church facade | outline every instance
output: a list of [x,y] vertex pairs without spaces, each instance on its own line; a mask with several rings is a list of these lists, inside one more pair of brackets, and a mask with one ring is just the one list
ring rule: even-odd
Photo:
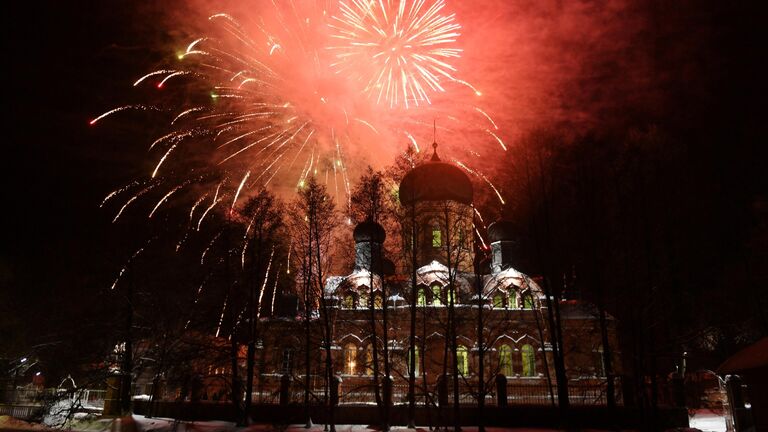
[[[437,403],[441,379],[450,387],[458,384],[462,403],[473,403],[478,386],[482,350],[484,384],[492,401],[499,384],[505,386],[509,403],[548,404],[557,394],[549,313],[553,300],[548,301],[538,280],[515,269],[516,245],[512,224],[501,220],[488,226],[490,260],[475,262],[473,190],[471,182],[459,168],[438,159],[436,151],[431,160],[410,170],[400,182],[399,198],[411,235],[405,250],[414,271],[399,275],[382,255],[382,246],[387,234],[381,226],[369,220],[354,227],[355,267],[351,274],[328,277],[323,292],[332,324],[331,348],[335,373],[341,380],[340,403],[373,403],[375,386],[388,371],[393,383],[393,403],[406,403],[409,377],[415,374],[418,403]],[[572,404],[605,404],[606,375],[599,318],[595,307],[579,300],[561,300],[558,304],[564,356]],[[272,401],[284,376],[291,380],[296,403],[300,400],[305,381],[306,344],[303,321],[299,318],[271,318],[262,322],[254,389],[258,394],[254,400]],[[310,357],[313,397],[321,398],[324,368],[323,329],[317,313],[310,325]],[[609,315],[607,325],[614,377],[621,373],[615,323]],[[482,330],[477,324],[482,311]],[[616,385],[619,402],[621,386]]]

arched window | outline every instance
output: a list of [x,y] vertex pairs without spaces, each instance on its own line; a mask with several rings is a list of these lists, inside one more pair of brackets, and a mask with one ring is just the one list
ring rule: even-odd
[[534,307],[534,302],[532,294],[530,292],[523,295],[523,309],[533,309]]
[[[419,376],[420,366],[419,350],[418,347],[415,347],[415,357],[414,355],[415,363],[415,376],[417,377]],[[410,348],[407,352],[406,357],[407,364],[406,365],[406,370],[410,372],[410,355],[411,353]]]
[[460,344],[457,349],[457,367],[459,374],[467,376],[469,372],[469,364],[468,351],[466,347]]
[[498,292],[493,296],[493,307],[499,309],[505,308],[504,307],[504,297],[502,293]]
[[454,286],[452,285],[448,287],[447,294],[447,300],[448,304],[456,304],[454,296],[455,290]]
[[363,308],[367,308],[368,306],[368,293],[361,290],[368,290],[368,288],[364,286],[360,287],[361,291],[359,294],[358,301],[358,307]]
[[432,299],[432,303],[434,306],[438,306],[442,305],[441,292],[441,286],[438,284],[433,284],[431,287]]
[[521,352],[522,368],[522,376],[529,377],[535,376],[536,370],[536,362],[534,349],[531,345],[527,344],[522,346]]
[[377,309],[382,309],[383,305],[383,299],[381,294],[379,293],[374,295],[374,308]]
[[352,294],[348,294],[344,296],[342,306],[345,309],[353,309],[354,307],[354,297]]
[[373,346],[372,344],[368,344],[365,349],[366,359],[366,366],[365,371],[366,375],[370,376],[373,375],[374,364],[373,363]]
[[281,373],[288,375],[292,374],[292,371],[294,352],[293,348],[288,347],[283,349],[282,353],[281,366]]
[[508,303],[510,308],[517,308],[517,295],[516,291],[512,290],[510,290],[508,294]]
[[433,225],[432,230],[432,247],[435,248],[440,248],[442,245],[442,235],[441,230],[439,225]]
[[420,306],[426,306],[426,294],[424,288],[425,287],[419,287],[417,293],[417,305]]
[[344,355],[345,373],[349,375],[355,374],[356,368],[357,347],[354,344],[350,343],[345,346],[344,351]]
[[499,349],[499,363],[500,373],[506,376],[513,376],[512,353],[512,348],[508,345],[502,345]]

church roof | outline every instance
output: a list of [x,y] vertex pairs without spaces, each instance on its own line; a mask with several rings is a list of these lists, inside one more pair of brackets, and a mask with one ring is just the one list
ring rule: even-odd
[[409,204],[422,201],[439,201],[450,200],[470,205],[473,199],[473,187],[467,175],[457,166],[441,161],[436,152],[436,144],[432,144],[435,150],[430,161],[420,165],[409,171],[401,181],[399,189],[399,199],[402,204]]

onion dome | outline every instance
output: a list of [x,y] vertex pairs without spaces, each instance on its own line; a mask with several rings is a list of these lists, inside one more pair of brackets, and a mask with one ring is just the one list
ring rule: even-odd
[[356,225],[353,232],[353,236],[356,243],[367,242],[383,243],[386,237],[385,229],[379,224],[369,219]]
[[492,223],[488,226],[488,236],[490,244],[500,241],[516,241],[518,236],[516,226],[512,221],[500,220]]
[[410,204],[421,201],[438,201],[451,200],[468,205],[472,205],[473,195],[473,187],[467,175],[457,166],[441,161],[436,152],[437,144],[433,143],[434,152],[431,160],[410,170],[401,181],[399,189],[399,199],[402,204]]

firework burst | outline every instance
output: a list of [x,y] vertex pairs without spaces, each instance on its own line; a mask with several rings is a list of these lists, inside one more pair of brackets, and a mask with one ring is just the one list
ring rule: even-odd
[[449,62],[460,56],[461,49],[454,47],[460,28],[453,15],[442,15],[445,4],[442,0],[431,2],[424,0],[353,0],[340,3],[340,16],[334,18],[331,26],[336,32],[332,35],[340,44],[328,48],[335,53],[336,61],[331,65],[341,73],[347,74],[363,84],[363,91],[378,103],[388,103],[391,108],[401,104],[407,107],[430,101],[429,93],[434,91],[445,92],[443,82],[455,82],[456,68]]
[[[302,187],[310,174],[323,179],[340,204],[349,205],[350,178],[360,165],[389,161],[408,144],[419,150],[419,144],[433,141],[433,119],[441,119],[437,129],[467,140],[468,132],[503,145],[497,125],[474,99],[481,93],[456,76],[457,68],[449,62],[462,52],[455,44],[460,26],[441,0],[382,0],[378,1],[352,0],[348,2],[273,2],[242,22],[223,12],[209,17],[205,34],[190,41],[176,56],[172,66],[149,72],[132,83],[161,93],[156,103],[116,107],[92,119],[93,125],[130,110],[158,111],[168,119],[168,130],[148,144],[153,165],[148,177],[112,192],[105,201],[121,200],[114,222],[140,201],[148,200],[147,214],[151,218],[173,203],[188,203],[190,229],[199,230],[210,213],[235,211],[239,201],[266,187],[288,190]],[[466,143],[447,139],[441,143],[462,150],[465,157],[480,156],[476,151],[466,152]],[[481,176],[466,159],[462,164],[470,174]],[[439,97],[449,83],[450,97]]]

